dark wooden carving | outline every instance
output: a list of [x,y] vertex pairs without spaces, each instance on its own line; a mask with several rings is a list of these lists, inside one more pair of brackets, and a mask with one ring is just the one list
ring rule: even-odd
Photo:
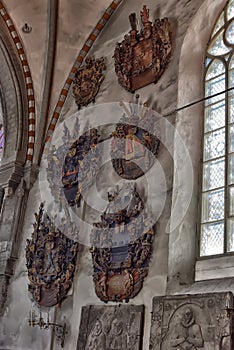
[[113,301],[119,302],[125,300],[127,301],[137,295],[142,287],[144,279],[148,272],[148,267],[151,255],[153,238],[154,232],[150,220],[143,211],[144,207],[143,203],[135,188],[133,189],[131,183],[118,190],[112,195],[108,194],[109,204],[106,210],[101,217],[101,222],[95,224],[92,233],[92,248],[91,250],[94,270],[93,277],[97,296],[104,302]]
[[149,20],[149,8],[148,10],[144,4],[141,14],[141,19],[143,28],[139,33],[137,26],[136,14],[132,13],[129,17],[131,26],[130,32],[124,36],[124,40],[120,43],[117,43],[114,54],[115,64],[115,70],[120,84],[128,91],[132,92],[149,84],[157,82],[167,67],[171,54],[170,24],[169,23],[168,18],[158,19],[155,20],[154,25]]
[[88,188],[90,184],[92,184],[95,178],[95,174],[99,166],[100,155],[99,154],[100,150],[97,146],[99,142],[99,137],[97,129],[91,129],[78,138],[78,140],[73,143],[69,149],[65,158],[62,174],[63,191],[69,205],[72,206],[76,205],[79,206],[81,198],[81,192]]
[[203,349],[222,350],[226,350],[233,349],[233,318],[228,316],[226,309],[227,303],[233,304],[233,296],[230,292],[226,293],[193,294],[159,297],[153,298],[153,305],[151,329],[150,342],[150,350],[186,349],[197,350]]
[[103,57],[98,59],[88,57],[85,61],[86,65],[79,68],[75,76],[73,87],[73,95],[75,99],[77,105],[79,110],[82,106],[86,106],[90,103],[95,101],[95,98],[99,90],[100,86],[104,79],[103,70],[107,69],[106,68]]
[[[152,166],[155,160],[160,142],[158,138],[153,134],[154,126],[153,124],[155,120],[152,116],[153,111],[145,107],[141,116],[137,115],[135,110],[137,105],[134,105],[133,111],[128,111],[128,116],[124,114],[120,123],[118,123],[115,130],[111,135],[112,139],[111,146],[111,157],[113,166],[118,175],[127,180],[134,180],[145,174]],[[152,131],[152,135],[149,131],[148,130]]]
[[138,306],[130,305],[106,306],[96,305],[82,307],[81,321],[80,323],[79,336],[76,350],[138,350],[142,349],[143,327],[143,319],[144,307],[141,305]]
[[28,287],[36,302],[41,306],[50,307],[62,302],[72,284],[76,263],[78,244],[65,236],[64,234],[54,228],[47,214],[43,219],[43,204],[40,204],[39,213],[35,213],[36,220],[34,224],[34,230],[31,240],[27,239],[26,254],[26,264],[28,271],[28,275],[30,283]]

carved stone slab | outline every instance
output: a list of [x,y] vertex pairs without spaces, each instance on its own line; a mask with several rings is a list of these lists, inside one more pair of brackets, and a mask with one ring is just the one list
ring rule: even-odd
[[150,350],[197,350],[201,349],[210,350],[229,350],[233,349],[232,342],[232,318],[227,316],[225,308],[227,304],[232,305],[233,301],[233,297],[232,293],[212,293],[208,294],[182,295],[175,296],[157,297],[153,298],[153,306],[150,341]]
[[79,336],[76,350],[138,350],[142,349],[143,319],[144,306],[123,305],[113,306],[96,306],[92,305],[82,307],[81,321],[80,323]]

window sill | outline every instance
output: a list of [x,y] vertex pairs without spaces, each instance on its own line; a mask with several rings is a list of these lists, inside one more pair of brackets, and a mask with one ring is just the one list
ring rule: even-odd
[[227,256],[223,257],[220,257],[201,260],[200,260],[196,262],[195,271],[195,281],[210,280],[224,278],[230,277],[234,277],[234,256]]

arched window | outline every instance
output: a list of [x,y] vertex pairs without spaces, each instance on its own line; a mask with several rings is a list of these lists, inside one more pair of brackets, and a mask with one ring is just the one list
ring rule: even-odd
[[200,256],[220,255],[234,252],[234,0],[230,0],[220,15],[211,36],[207,49],[205,79],[205,95],[206,99],[205,103],[204,124],[203,149],[202,181],[201,217],[200,240]]

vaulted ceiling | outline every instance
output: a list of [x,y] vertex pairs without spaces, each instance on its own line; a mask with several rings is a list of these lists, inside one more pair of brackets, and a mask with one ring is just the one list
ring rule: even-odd
[[[33,0],[29,1],[25,0],[8,0],[2,2],[13,22],[23,45],[31,72],[32,78],[37,112],[40,108],[43,95],[43,86],[45,85],[46,73],[46,66],[51,56],[54,56],[52,71],[52,88],[50,92],[50,98],[49,115],[52,112],[59,97],[59,94],[75,60],[78,54],[89,35],[104,12],[111,2],[111,0],[90,0],[86,1],[78,0],[61,1],[53,0]],[[22,30],[25,24],[32,28],[31,32],[27,33]]]

